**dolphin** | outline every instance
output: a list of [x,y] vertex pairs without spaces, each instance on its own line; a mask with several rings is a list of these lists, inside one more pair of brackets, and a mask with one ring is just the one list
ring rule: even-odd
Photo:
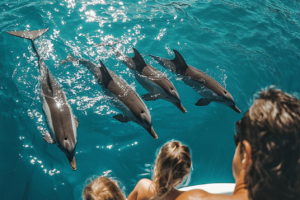
[[75,150],[77,142],[77,130],[79,123],[78,119],[74,115],[65,95],[63,91],[53,77],[40,55],[36,49],[33,41],[48,31],[48,28],[46,29],[31,31],[24,31],[6,32],[11,35],[31,40],[32,47],[38,58],[38,63],[41,75],[40,77],[41,87],[41,94],[43,106],[43,110],[45,114],[50,132],[43,132],[43,139],[47,142],[51,144],[56,144],[64,152],[68,159],[73,170],[77,169],[76,165],[75,156]]
[[102,87],[105,93],[109,96],[113,98],[112,103],[119,109],[123,112],[123,114],[119,114],[112,117],[122,123],[126,123],[130,121],[135,122],[141,126],[155,139],[159,138],[152,127],[152,121],[150,113],[147,107],[139,96],[128,84],[125,80],[118,76],[112,71],[106,68],[100,59],[100,66],[91,61],[84,59],[78,59],[74,58],[72,54],[69,54],[66,59],[60,62],[61,65],[67,62],[77,62],[82,65],[86,67],[91,71],[98,82]]
[[[123,54],[111,45],[107,44],[103,44],[107,46],[111,46],[117,58],[123,62],[127,67],[133,71],[137,81],[141,84],[143,88],[150,92],[142,96],[142,98],[147,101],[162,99],[166,100],[172,103],[184,113],[188,112],[183,106],[181,102],[179,94],[175,87],[165,75],[161,72],[152,66],[148,64],[146,64],[144,60],[138,51],[134,47],[133,49],[135,54],[132,58]],[[112,44],[119,43],[116,42]]]
[[184,82],[198,92],[203,98],[199,99],[195,106],[203,106],[207,105],[212,102],[217,102],[225,105],[231,108],[238,113],[241,113],[240,109],[235,105],[235,102],[232,96],[224,87],[211,77],[205,73],[200,70],[193,67],[189,65],[187,65],[185,61],[181,55],[177,50],[173,49],[175,56],[174,60],[170,60],[163,58],[157,56],[149,55],[150,56],[161,65],[166,68],[171,70],[174,73],[182,78]]

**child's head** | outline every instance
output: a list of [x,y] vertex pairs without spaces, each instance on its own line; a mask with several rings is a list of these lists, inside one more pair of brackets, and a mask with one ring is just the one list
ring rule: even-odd
[[160,150],[157,156],[154,170],[153,181],[153,186],[155,190],[155,197],[152,199],[160,199],[164,198],[167,194],[169,192],[175,187],[179,185],[187,176],[190,172],[191,166],[192,166],[191,157],[190,151],[188,146],[184,145],[178,141],[172,141],[165,144]]
[[84,188],[83,193],[83,199],[86,200],[125,200],[125,198],[121,191],[120,190],[118,185],[116,181],[110,180],[109,178],[105,177],[98,177]]

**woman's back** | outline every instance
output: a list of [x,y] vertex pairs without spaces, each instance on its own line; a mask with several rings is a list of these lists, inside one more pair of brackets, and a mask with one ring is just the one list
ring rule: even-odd
[[[139,200],[151,200],[151,198],[155,197],[156,191],[150,188],[153,188],[151,187],[153,183],[151,180],[147,179],[141,179],[137,184],[135,188],[130,195],[129,194],[128,200],[132,199]],[[183,191],[180,191],[175,189],[171,191],[165,196],[164,200],[172,200],[176,199],[179,195],[183,193]]]

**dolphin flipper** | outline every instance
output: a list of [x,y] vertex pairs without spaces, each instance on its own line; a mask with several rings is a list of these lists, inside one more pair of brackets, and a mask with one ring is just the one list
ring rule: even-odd
[[149,93],[142,95],[142,98],[146,101],[151,101],[159,99],[159,98],[156,97],[158,96],[153,96]]
[[74,115],[75,125],[77,129],[79,126],[79,121],[77,117],[75,116]]
[[119,114],[112,117],[122,123],[126,123],[130,121],[127,117],[122,115],[123,114]]
[[211,100],[204,98],[199,99],[201,100],[197,100],[199,101],[194,105],[199,106],[204,106],[208,105],[211,101]]
[[147,65],[144,60],[143,58],[137,50],[133,47],[134,52],[135,54],[133,58],[132,59],[137,62],[138,62],[138,65],[136,65],[136,70],[141,73],[142,73],[144,67],[148,66]]
[[59,64],[63,64],[68,62],[72,62],[76,61],[76,60],[72,54],[68,54],[68,55],[66,59],[61,61]]
[[43,138],[46,142],[51,144],[55,144],[55,142],[51,135],[48,131],[44,131],[46,132],[42,132],[44,133],[42,134]]

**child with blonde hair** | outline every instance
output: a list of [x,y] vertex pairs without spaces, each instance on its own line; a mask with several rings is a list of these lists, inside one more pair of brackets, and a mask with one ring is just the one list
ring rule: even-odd
[[141,179],[137,184],[133,190],[128,197],[128,200],[173,200],[177,198],[182,192],[174,188],[182,183],[189,174],[190,173],[192,164],[190,151],[188,146],[184,145],[178,141],[172,141],[165,144],[160,150],[158,154],[156,159],[152,181],[148,179]]
[[120,190],[117,182],[106,177],[98,177],[84,188],[83,193],[83,199],[86,200],[125,200],[125,196],[124,195]]

